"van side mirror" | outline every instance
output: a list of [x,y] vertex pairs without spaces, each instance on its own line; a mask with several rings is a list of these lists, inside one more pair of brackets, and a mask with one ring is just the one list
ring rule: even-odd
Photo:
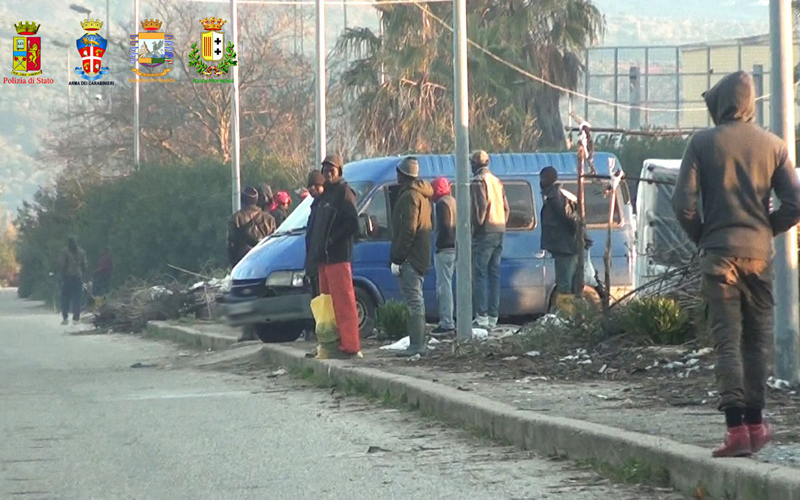
[[359,215],[359,233],[358,235],[360,239],[366,239],[374,235],[375,231],[374,225],[372,220],[367,213],[363,213]]

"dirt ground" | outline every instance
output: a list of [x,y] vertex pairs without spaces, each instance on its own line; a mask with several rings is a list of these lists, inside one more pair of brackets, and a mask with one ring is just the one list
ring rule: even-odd
[[[629,347],[622,343],[602,343],[591,349],[562,346],[546,351],[526,351],[527,347],[512,335],[501,340],[490,339],[473,346],[459,346],[446,340],[433,346],[425,357],[412,361],[395,358],[393,352],[378,348],[391,342],[368,340],[364,343],[365,365],[434,381],[502,401],[519,409],[585,420],[711,448],[720,442],[724,431],[723,419],[716,407],[718,400],[713,373],[714,356],[712,350],[691,345],[676,347]],[[800,467],[800,395],[795,391],[780,387],[781,382],[771,380],[766,414],[776,430],[776,439],[755,458],[761,461]]]

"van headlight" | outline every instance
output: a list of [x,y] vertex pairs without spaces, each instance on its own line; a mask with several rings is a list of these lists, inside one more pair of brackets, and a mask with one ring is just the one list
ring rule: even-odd
[[265,282],[265,286],[270,287],[302,287],[304,284],[305,271],[276,271],[269,275]]

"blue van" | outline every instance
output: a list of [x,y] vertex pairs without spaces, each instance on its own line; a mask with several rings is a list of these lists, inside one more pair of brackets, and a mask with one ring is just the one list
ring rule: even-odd
[[[309,309],[310,292],[304,284],[305,229],[312,201],[310,196],[296,208],[274,234],[257,245],[232,271],[232,289],[224,299],[223,312],[229,325],[253,327],[261,340],[267,342],[293,341],[314,322]],[[576,155],[571,153],[490,154],[490,169],[503,182],[510,207],[510,213],[501,264],[501,290],[500,313],[503,318],[544,314],[552,305],[554,282],[554,261],[540,249],[540,229],[538,218],[542,203],[538,176],[541,168],[555,166],[566,189],[576,192]],[[402,300],[398,282],[390,271],[391,211],[398,192],[395,169],[400,157],[386,157],[351,162],[344,167],[344,177],[357,194],[361,230],[354,247],[352,266],[361,334],[371,334],[375,325],[377,308],[387,300]],[[624,183],[617,193],[616,212],[613,219],[611,292],[614,296],[632,286],[635,255],[635,223],[628,190]],[[604,180],[587,181],[585,192],[588,235],[594,242],[591,252],[594,267],[602,273],[604,251],[609,218],[609,201]],[[455,167],[452,155],[419,155],[420,176],[429,181],[440,176],[454,180]],[[438,312],[435,290],[435,274],[432,266],[424,282],[424,297],[429,318],[433,320]],[[595,153],[595,167],[598,175],[603,176],[618,171],[621,167],[613,154]]]

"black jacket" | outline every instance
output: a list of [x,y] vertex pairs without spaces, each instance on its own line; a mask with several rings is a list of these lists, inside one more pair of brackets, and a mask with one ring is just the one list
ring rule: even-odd
[[289,214],[285,208],[281,207],[277,207],[276,209],[270,212],[270,214],[274,219],[276,228],[280,227],[280,226],[285,220]]
[[[752,77],[745,72],[738,72],[727,76],[705,94],[705,101],[716,126],[693,135],[684,155],[672,200],[675,215],[691,240],[708,252],[723,256],[773,260],[773,237],[789,229],[800,221],[800,185],[784,141],[754,124],[755,108],[755,91]],[[781,203],[780,208],[770,213],[769,204],[773,189]],[[702,211],[698,205],[698,199],[702,199]]]
[[573,195],[562,188],[560,183],[555,183],[543,192],[544,201],[541,211],[541,222],[542,226],[541,239],[541,248],[553,254],[573,255],[578,253],[577,237],[578,221],[578,216]]
[[431,199],[433,195],[433,189],[429,183],[423,180],[414,180],[401,186],[392,214],[392,223],[393,235],[391,247],[391,262],[398,265],[408,262],[418,273],[424,276],[430,267],[431,263],[431,246],[433,219],[432,214]]
[[307,246],[306,267],[308,274],[315,275],[318,264],[331,264],[347,262],[351,261],[355,236],[358,232],[359,226],[356,204],[356,195],[346,182],[341,181],[333,184],[326,183],[323,195],[312,203],[312,213],[309,219],[307,230]]
[[456,240],[456,203],[454,198],[450,195],[445,195],[436,201],[435,207],[436,221],[435,232],[436,230],[436,251],[438,252],[443,250],[454,249]]

